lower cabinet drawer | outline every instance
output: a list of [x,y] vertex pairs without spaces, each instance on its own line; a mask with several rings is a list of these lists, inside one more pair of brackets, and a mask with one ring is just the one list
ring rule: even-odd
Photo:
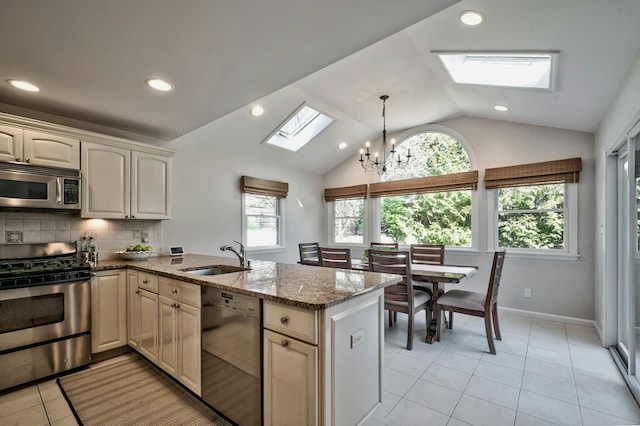
[[318,313],[314,310],[309,310],[265,300],[263,304],[263,326],[268,329],[273,330],[315,345],[318,344]]
[[161,295],[192,306],[198,308],[200,308],[201,293],[200,286],[193,284],[183,282],[165,277],[159,277],[159,294]]

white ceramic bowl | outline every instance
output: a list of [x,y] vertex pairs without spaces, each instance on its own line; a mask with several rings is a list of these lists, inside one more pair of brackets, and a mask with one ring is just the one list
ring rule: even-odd
[[147,258],[155,254],[155,250],[151,251],[143,251],[139,252],[133,251],[116,251],[116,255],[117,254],[122,258],[126,260],[142,260]]

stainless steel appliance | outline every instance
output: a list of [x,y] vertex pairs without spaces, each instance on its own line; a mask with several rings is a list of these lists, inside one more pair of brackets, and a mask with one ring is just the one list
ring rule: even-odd
[[56,209],[64,211],[80,211],[80,170],[18,164],[10,162],[0,162],[0,207],[21,208]]
[[0,245],[0,390],[63,371],[78,367],[89,363],[91,354],[90,319],[90,266],[80,260],[77,255],[75,242],[67,243]]
[[209,405],[240,426],[260,425],[262,421],[262,384],[261,305],[259,299],[243,295],[232,293],[209,287],[202,286],[202,309],[201,313],[202,331],[202,398]]

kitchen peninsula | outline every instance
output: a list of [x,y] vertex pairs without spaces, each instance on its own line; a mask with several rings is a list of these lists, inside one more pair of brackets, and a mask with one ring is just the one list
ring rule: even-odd
[[[220,407],[206,399],[212,385],[204,383],[207,369],[201,366],[223,339],[217,334],[215,339],[208,334],[204,310],[218,302],[210,302],[212,291],[222,295],[222,304],[232,302],[227,308],[240,311],[244,305],[232,305],[246,298],[255,298],[259,307],[256,336],[262,335],[262,350],[253,342],[261,356],[253,369],[248,361],[237,368],[253,375],[258,387],[262,376],[262,397],[257,403],[263,414],[263,424],[317,424],[328,425],[357,424],[370,415],[382,400],[382,381],[384,334],[383,319],[383,288],[398,281],[400,277],[393,275],[252,260],[247,270],[240,269],[235,258],[194,255],[180,257],[158,256],[139,261],[102,260],[94,270],[97,286],[101,278],[119,274],[121,283],[126,275],[126,308],[117,312],[127,312],[125,338],[120,340],[121,345],[128,344],[213,406],[238,423],[255,424],[255,418],[242,418],[252,411],[250,403],[240,407]],[[118,340],[102,337],[112,333],[94,316],[93,339],[97,342]],[[212,275],[200,275],[199,270],[223,265],[233,271]],[[167,336],[174,336],[170,345],[172,356],[167,350]],[[177,330],[167,332],[168,324],[177,324]],[[227,349],[225,361],[233,363],[229,358],[231,351]],[[231,387],[221,390],[233,394]]]

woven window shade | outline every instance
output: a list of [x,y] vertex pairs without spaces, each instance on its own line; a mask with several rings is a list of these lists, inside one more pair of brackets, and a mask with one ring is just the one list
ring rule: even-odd
[[246,176],[242,176],[241,181],[241,191],[244,193],[248,193],[260,195],[268,195],[280,198],[286,198],[288,193],[288,183],[269,180]]
[[366,183],[361,185],[358,185],[346,187],[328,188],[324,190],[324,197],[327,202],[336,200],[341,199],[362,199],[366,198],[367,192],[367,187]]
[[468,171],[459,173],[394,181],[375,183],[370,184],[370,196],[373,198],[387,196],[415,194],[433,192],[440,192],[464,190],[476,190],[478,183],[478,171]]
[[553,161],[487,169],[485,171],[485,188],[488,189],[556,183],[578,183],[581,169],[581,157],[561,160]]

